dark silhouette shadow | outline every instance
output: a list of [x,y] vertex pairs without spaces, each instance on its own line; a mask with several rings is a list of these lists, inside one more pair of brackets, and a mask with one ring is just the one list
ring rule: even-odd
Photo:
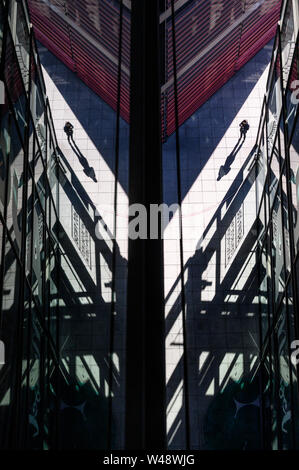
[[95,173],[94,168],[89,166],[87,159],[84,157],[74,140],[73,135],[68,135],[68,143],[69,141],[71,147],[76,155],[78,157],[79,161],[83,167],[84,171],[85,174],[89,177],[95,182],[97,182],[97,179]]
[[217,180],[218,181],[224,176],[229,173],[230,169],[231,171],[231,166],[234,161],[236,156],[241,149],[245,139],[242,140],[242,137],[240,137],[232,152],[229,154],[225,162],[225,164],[220,166],[218,175]]

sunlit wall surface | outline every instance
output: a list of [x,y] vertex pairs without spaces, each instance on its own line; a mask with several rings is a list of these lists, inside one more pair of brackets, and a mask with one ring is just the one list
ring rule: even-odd
[[[279,15],[281,0],[174,0],[175,18],[177,70],[179,101],[179,124],[181,124],[238,70],[265,45],[274,34]],[[120,0],[66,0],[28,0],[32,20],[38,38],[46,46],[88,85],[116,110],[117,99],[118,61],[119,51],[123,51],[121,65],[121,114],[127,121],[129,118],[129,103],[130,17],[131,1],[123,0],[123,27],[122,44],[119,43]],[[161,50],[161,61],[163,65],[161,81],[162,99],[161,103],[162,129],[164,138],[173,133],[175,128],[175,115],[173,79],[173,56],[171,0],[162,0],[160,4]]]
[[264,447],[275,449],[286,449],[298,446],[298,379],[295,361],[291,361],[292,343],[298,337],[298,329],[299,233],[298,227],[299,193],[299,130],[298,107],[299,49],[298,45],[299,13],[297,0],[287,0],[284,5],[275,41],[259,134],[259,155],[256,168],[257,176],[258,242],[257,260],[259,269],[259,286],[261,342],[262,399]]

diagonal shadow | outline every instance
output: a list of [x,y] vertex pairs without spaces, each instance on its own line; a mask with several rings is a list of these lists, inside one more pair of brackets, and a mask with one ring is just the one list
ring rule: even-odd
[[[180,139],[180,155],[182,200],[186,196],[194,183],[230,127],[236,116],[248,98],[254,87],[270,62],[272,50],[272,40],[270,43],[245,65],[241,69],[180,127],[179,131]],[[169,205],[177,201],[177,184],[174,180],[176,173],[176,149],[175,136],[173,134],[163,146],[163,164],[164,198],[165,203]],[[236,140],[239,135],[239,130],[236,130]]]
[[[186,277],[186,328],[188,352],[187,356],[189,393],[190,423],[197,416],[198,421],[202,422],[209,405],[222,390],[219,380],[221,368],[228,364],[221,381],[227,389],[227,381],[234,377],[237,355],[242,354],[243,360],[243,377],[248,368],[247,364],[257,347],[247,339],[243,344],[243,337],[240,331],[236,331],[230,326],[231,322],[242,318],[244,323],[243,331],[247,331],[247,335],[256,328],[256,315],[250,316],[247,320],[246,312],[252,312],[257,281],[255,266],[251,259],[255,243],[255,221],[238,248],[238,256],[231,262],[222,280],[219,270],[215,269],[215,295],[209,300],[202,300],[202,291],[210,285],[202,276],[215,253],[217,265],[221,263],[221,251],[219,242],[223,237],[255,181],[255,170],[251,169],[241,186],[232,184],[205,230],[194,255],[185,263]],[[167,395],[170,402],[182,377],[181,372],[182,364],[182,358],[175,368],[167,386],[168,390]],[[169,332],[181,311],[180,305],[181,299],[179,294],[166,320],[166,335]],[[213,357],[213,365],[209,359],[199,373],[198,367],[199,356],[202,351],[209,351]],[[236,177],[236,181],[239,181],[255,152],[256,146],[254,146]],[[192,437],[192,446],[196,447],[205,444],[195,440],[199,437],[203,439],[204,433],[201,427]],[[200,244],[216,223],[214,233],[203,251]],[[247,269],[246,280],[242,288],[236,286],[244,269]],[[175,438],[171,435],[173,445],[179,445],[182,428]],[[227,353],[236,355],[232,361],[225,359]],[[254,437],[251,433],[247,439],[254,444]],[[214,388],[207,395],[207,389],[212,383]],[[176,421],[171,428],[172,433],[176,428]],[[184,414],[182,407],[180,415],[180,420]],[[244,444],[242,436],[240,438],[240,445]],[[223,210],[226,205],[226,211],[223,216]],[[221,315],[225,309],[226,316]],[[230,410],[234,416],[235,409]]]
[[[217,208],[209,223],[205,229],[201,238],[202,241],[209,232],[214,223],[221,220],[218,229],[215,234],[210,240],[204,252],[202,251],[200,245],[196,251],[201,253],[201,257],[197,257],[195,252],[194,257],[190,257],[185,265],[184,269],[186,272],[192,263],[195,257],[200,259],[200,272],[202,273],[210,261],[213,254],[218,249],[218,236],[223,236],[227,229],[253,184],[253,181],[249,174],[240,187],[239,180],[243,179],[243,175],[246,167],[252,158],[256,147],[254,146],[252,150],[243,164],[223,199]],[[180,298],[178,297],[167,317],[166,322],[166,334],[168,334],[173,325],[176,320],[177,314],[180,310]],[[166,296],[165,303],[167,302],[179,284],[180,280],[179,276],[176,280]],[[235,202],[230,206],[223,219],[221,217],[221,212],[233,197]],[[208,286],[204,282],[204,287]]]
[[[115,148],[116,126],[116,112],[87,86],[70,70],[45,47],[38,42],[38,46],[41,63],[53,81],[58,90],[62,95],[65,101],[72,111],[96,149],[103,158],[114,175],[115,173]],[[119,145],[119,156],[118,179],[121,186],[127,194],[128,190],[128,146],[129,126],[121,117],[120,122]],[[63,130],[64,123],[58,116],[55,122],[56,131]],[[58,127],[61,121],[61,128]]]
[[94,168],[89,166],[88,160],[84,156],[78,147],[73,137],[74,136],[69,136],[68,139],[70,145],[77,157],[79,161],[83,168],[85,174],[89,177],[95,182],[97,182],[96,176],[95,173]]
[[232,152],[230,153],[225,162],[219,169],[217,180],[218,181],[224,176],[229,173],[230,169],[231,171],[231,166],[234,161],[236,156],[243,146],[244,140],[241,140],[241,137],[240,137]]

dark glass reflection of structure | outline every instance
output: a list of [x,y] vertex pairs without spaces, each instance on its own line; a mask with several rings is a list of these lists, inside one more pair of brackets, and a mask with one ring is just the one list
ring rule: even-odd
[[59,404],[57,400],[57,379],[61,372],[59,367],[58,290],[59,243],[58,224],[58,171],[56,150],[57,144],[34,38],[27,11],[21,2],[0,2],[2,35],[1,79],[4,83],[4,102],[1,106],[1,260],[0,285],[1,299],[1,339],[5,345],[5,362],[0,371],[0,408],[1,422],[0,437],[1,447],[32,448],[48,448],[56,445],[57,412]]
[[[5,364],[0,366],[0,448],[37,449],[101,449],[121,446],[123,430],[123,372],[124,312],[126,287],[123,282],[126,265],[112,234],[108,232],[105,221],[84,189],[59,147],[55,133],[33,31],[24,1],[0,1],[1,35],[1,78],[5,97],[1,105],[0,170],[0,264],[0,340],[5,346]],[[113,277],[104,275],[95,261],[101,257],[110,274],[115,264]],[[78,148],[78,157],[85,169],[86,163]],[[111,327],[111,311],[118,313]],[[112,291],[114,300],[106,301]],[[103,237],[97,236],[100,230]]]
[[[117,241],[57,143],[33,31],[24,0],[0,1],[1,77],[5,94],[0,123],[0,339],[5,346],[5,364],[0,366],[0,448],[37,449],[115,449],[157,446],[190,449],[298,449],[298,371],[291,358],[293,340],[299,340],[298,310],[299,249],[299,133],[298,102],[299,58],[298,45],[299,13],[297,0],[282,1],[281,19],[277,30],[257,140],[205,228],[194,253],[184,258],[183,243],[179,241],[179,273],[163,300],[163,252],[161,240],[130,240],[128,261],[122,257]],[[274,34],[280,1],[155,1],[156,11],[149,12],[149,0],[104,0],[87,3],[88,19],[80,1],[62,2],[28,1],[39,38],[116,110],[114,188],[119,183],[119,166],[120,116],[126,117],[131,106],[129,202],[160,203],[162,198],[161,140],[178,129],[184,120],[232,75]],[[179,358],[165,382],[165,339],[180,316],[184,335],[174,333],[171,341],[181,348]],[[173,159],[179,204],[188,190],[180,187],[180,165],[185,143],[177,132]],[[257,218],[244,233],[244,202],[256,190]],[[70,145],[89,179],[96,179],[76,140]],[[219,180],[224,179],[241,148],[239,143],[219,168]],[[215,260],[215,297],[205,295],[211,284],[205,272],[210,261]],[[183,397],[172,418],[166,415],[178,396]],[[225,274],[221,273],[221,239],[225,244]],[[260,340],[254,346],[239,344],[250,335]],[[208,35],[200,20],[202,11],[210,19]],[[81,58],[90,50],[95,60],[88,64]],[[45,33],[47,15],[55,41]],[[240,273],[248,267],[248,276],[242,285]],[[114,216],[116,221],[117,195],[114,191]],[[153,45],[147,27],[156,38]],[[164,314],[169,300],[169,310],[164,322]],[[213,394],[206,393],[213,382]],[[213,58],[208,54],[213,45]]]
[[298,287],[299,247],[298,215],[299,201],[299,135],[298,102],[299,52],[298,23],[299,19],[298,2],[289,0],[283,3],[281,20],[276,34],[265,99],[260,123],[258,141],[258,157],[256,167],[256,177],[258,224],[257,264],[259,268],[260,349],[260,362],[262,397],[263,444],[266,449],[283,449],[298,448],[298,370],[291,358],[293,340],[298,338],[299,291]]

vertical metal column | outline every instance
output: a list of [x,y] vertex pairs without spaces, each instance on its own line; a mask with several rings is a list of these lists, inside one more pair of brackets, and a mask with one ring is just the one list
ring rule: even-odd
[[[126,441],[125,445],[127,449],[164,449],[166,444],[165,383],[164,309],[163,254],[163,241],[160,236],[158,240],[143,239],[129,240],[127,315],[126,401]],[[149,214],[150,204],[160,204],[162,200],[162,175],[160,105],[159,12],[159,0],[132,0],[131,21],[131,82],[129,188],[129,204],[138,203],[146,206],[148,217],[147,231],[149,235]]]

